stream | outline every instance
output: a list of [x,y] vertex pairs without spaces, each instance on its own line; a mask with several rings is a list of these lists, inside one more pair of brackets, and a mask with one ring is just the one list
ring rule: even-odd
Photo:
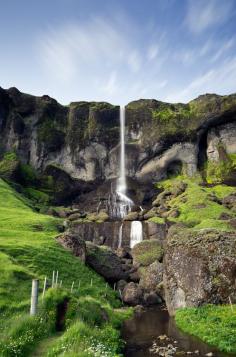
[[[151,357],[162,355],[151,351],[155,340],[156,346],[165,347],[171,345],[176,348],[176,352],[171,355],[173,356],[194,356],[203,357],[207,355],[217,357],[226,357],[233,356],[219,351],[215,348],[208,345],[196,338],[180,331],[177,327],[173,318],[170,317],[166,309],[158,308],[151,308],[137,313],[130,319],[125,322],[122,329],[122,336],[126,343],[125,351],[124,353],[125,357]],[[169,354],[162,354],[165,356],[172,356]]]

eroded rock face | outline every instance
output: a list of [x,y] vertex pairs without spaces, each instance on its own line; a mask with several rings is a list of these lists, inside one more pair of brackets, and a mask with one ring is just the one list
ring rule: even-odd
[[190,231],[177,225],[170,228],[164,261],[164,276],[165,298],[169,313],[173,316],[178,308],[189,306],[198,306],[204,303],[229,303],[229,295],[232,301],[236,301],[236,234],[231,232],[221,232],[214,230],[210,230]]
[[236,152],[236,140],[235,142],[236,134],[236,122],[235,122],[219,126],[220,127],[210,129],[208,133],[207,140],[207,154],[208,160],[215,162],[219,162],[221,158],[220,157],[220,151],[218,147],[223,146],[227,154],[232,154]]

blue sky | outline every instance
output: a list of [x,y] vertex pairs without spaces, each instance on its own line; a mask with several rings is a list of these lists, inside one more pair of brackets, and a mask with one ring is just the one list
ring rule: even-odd
[[204,93],[213,93],[226,94],[236,92],[236,0],[230,0],[39,0],[0,0],[0,85],[4,88],[14,86],[25,92],[37,95],[48,94],[64,104],[74,101],[85,100],[109,101],[115,104],[125,104],[132,100],[143,98],[154,98],[165,101],[176,102],[186,102]]

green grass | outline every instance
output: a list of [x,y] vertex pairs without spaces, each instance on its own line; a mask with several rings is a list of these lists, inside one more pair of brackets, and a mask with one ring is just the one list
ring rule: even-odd
[[[97,324],[103,306],[111,315],[108,324],[111,328],[118,327],[113,311],[113,307],[119,307],[120,303],[115,292],[106,285],[105,280],[83,264],[80,260],[64,249],[56,242],[55,237],[58,233],[58,226],[61,225],[61,220],[53,217],[37,213],[30,208],[31,203],[28,199],[14,191],[7,183],[0,179],[0,196],[1,200],[0,213],[0,315],[2,323],[0,329],[0,356],[21,356],[20,352],[14,354],[14,347],[9,353],[4,351],[3,345],[10,344],[6,337],[13,338],[15,344],[24,352],[23,356],[27,356],[29,352],[27,348],[28,338],[19,332],[24,327],[26,331],[25,335],[34,336],[29,340],[32,347],[40,338],[45,338],[53,332],[48,321],[42,334],[36,332],[34,319],[28,317],[31,283],[32,278],[38,278],[40,282],[40,293],[42,290],[44,277],[47,276],[50,283],[53,270],[59,270],[59,278],[62,282],[64,291],[69,291],[74,280],[74,290],[73,297],[75,301],[71,299],[70,315],[67,319],[68,327],[75,321],[83,319],[86,326],[93,329]],[[12,326],[20,319],[18,331],[12,330]],[[81,313],[77,314],[78,306],[81,306]],[[119,322],[123,319],[122,314],[118,318]],[[89,285],[92,278],[93,286]],[[88,305],[90,310],[85,310]],[[119,337],[116,343],[120,343]]]
[[149,240],[145,240],[135,245],[133,249],[132,250],[132,254],[135,262],[139,263],[143,266],[148,266],[157,260],[161,260],[161,259],[163,255],[163,250],[157,240],[151,239]]
[[236,305],[233,305],[233,312],[229,305],[225,306],[208,305],[203,307],[195,308],[187,308],[178,310],[176,314],[176,323],[183,331],[196,336],[200,338],[207,343],[213,346],[216,346],[219,350],[232,353],[236,353]]
[[175,184],[177,185],[179,181],[183,181],[187,183],[187,188],[185,192],[174,198],[169,203],[170,209],[178,209],[180,213],[177,218],[168,218],[175,222],[180,222],[184,223],[189,227],[196,229],[209,228],[213,228],[228,231],[232,230],[228,222],[219,220],[219,218],[222,213],[232,214],[234,213],[212,198],[214,196],[220,200],[231,193],[235,192],[235,187],[232,187],[224,185],[217,185],[213,187],[205,187],[201,185],[201,181],[199,177],[191,179],[181,176],[175,179],[171,179],[160,182],[158,186],[166,189],[173,188]]

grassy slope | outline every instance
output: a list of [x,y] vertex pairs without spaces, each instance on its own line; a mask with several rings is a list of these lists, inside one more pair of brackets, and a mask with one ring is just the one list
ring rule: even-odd
[[233,312],[230,306],[216,306],[208,305],[203,307],[195,308],[188,308],[182,309],[177,311],[176,318],[177,325],[184,331],[199,337],[204,341],[212,345],[217,347],[221,350],[227,352],[236,353],[236,305],[233,306]]
[[[0,215],[0,316],[5,318],[1,321],[5,321],[0,328],[0,339],[4,340],[7,334],[11,334],[18,337],[19,333],[15,331],[12,332],[11,318],[21,320],[19,316],[28,311],[31,285],[31,279],[35,277],[39,278],[42,290],[43,280],[45,276],[50,278],[53,270],[59,270],[59,279],[63,281],[63,287],[69,289],[73,281],[75,282],[75,293],[76,303],[83,305],[85,303],[80,299],[92,299],[91,310],[91,314],[93,317],[93,308],[98,304],[100,308],[103,304],[110,311],[111,319],[115,319],[118,326],[117,321],[122,319],[121,314],[115,318],[112,312],[112,306],[119,306],[119,303],[114,292],[110,288],[106,289],[105,281],[93,271],[86,267],[75,257],[69,252],[60,247],[56,242],[54,238],[58,233],[57,228],[61,221],[52,217],[36,213],[29,207],[28,202],[24,197],[17,193],[2,180],[0,178],[0,196],[1,200]],[[96,315],[93,321],[89,321],[89,328],[94,329]],[[88,317],[85,313],[84,320],[84,328],[88,328],[86,320]],[[12,352],[8,356],[21,356]],[[75,307],[74,318],[80,318],[76,314],[76,308]],[[81,288],[78,292],[78,288],[79,280]],[[93,286],[89,286],[92,278]],[[28,325],[33,324],[27,322]],[[69,349],[73,349],[71,345]]]

